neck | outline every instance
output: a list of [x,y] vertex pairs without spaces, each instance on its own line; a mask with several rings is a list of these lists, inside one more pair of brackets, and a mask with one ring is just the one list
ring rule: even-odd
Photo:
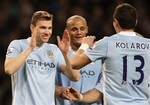
[[36,42],[36,46],[39,47],[40,47],[45,43]]
[[71,48],[73,51],[77,51],[79,47],[73,46],[71,46]]
[[121,29],[116,32],[118,33],[122,31],[133,32],[135,31],[132,29]]
[[70,44],[71,48],[73,51],[77,51],[79,49],[80,45],[76,46],[74,44]]

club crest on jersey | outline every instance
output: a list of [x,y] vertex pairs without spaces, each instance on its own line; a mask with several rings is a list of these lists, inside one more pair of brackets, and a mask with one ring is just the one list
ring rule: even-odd
[[48,51],[47,54],[49,57],[53,57],[54,55],[52,51]]
[[12,53],[13,49],[14,48],[9,48],[7,52],[7,56],[9,53]]

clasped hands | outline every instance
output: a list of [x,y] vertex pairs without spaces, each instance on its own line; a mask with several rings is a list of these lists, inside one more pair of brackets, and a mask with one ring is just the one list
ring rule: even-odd
[[71,87],[66,88],[64,87],[60,87],[62,88],[59,96],[60,97],[64,99],[70,100],[73,101],[81,101],[83,97],[82,96],[76,89],[70,86]]

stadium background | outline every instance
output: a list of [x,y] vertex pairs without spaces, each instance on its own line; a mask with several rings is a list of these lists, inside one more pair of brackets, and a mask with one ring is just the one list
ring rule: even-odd
[[12,98],[11,89],[11,85],[10,76],[6,75],[4,72],[4,64],[5,56],[8,45],[12,40],[17,39],[27,38],[30,34],[29,26],[30,24],[30,20],[33,13],[34,12],[38,10],[44,10],[54,15],[53,28],[53,34],[49,42],[52,43],[57,44],[56,36],[59,35],[61,36],[65,28],[66,19],[75,14],[83,16],[87,20],[89,28],[89,32],[88,35],[95,35],[97,38],[97,40],[115,33],[115,32],[112,25],[112,14],[116,5],[117,5],[124,2],[128,3],[136,7],[138,12],[138,18],[139,20],[135,31],[140,33],[145,37],[150,38],[150,5],[149,7],[150,1],[148,0],[1,0],[0,3],[0,105],[11,105]]

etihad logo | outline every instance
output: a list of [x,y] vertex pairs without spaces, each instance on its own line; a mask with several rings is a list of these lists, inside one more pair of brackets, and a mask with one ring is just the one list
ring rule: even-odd
[[28,59],[27,62],[29,65],[32,65],[40,67],[45,67],[54,68],[55,66],[55,64],[53,63],[41,62],[31,59]]
[[80,74],[83,75],[84,74],[93,76],[94,74],[95,76],[95,72],[91,70],[88,71],[84,70],[80,70]]
[[88,70],[80,70],[81,77],[84,78],[88,78],[95,75],[95,72],[91,70],[87,71]]

